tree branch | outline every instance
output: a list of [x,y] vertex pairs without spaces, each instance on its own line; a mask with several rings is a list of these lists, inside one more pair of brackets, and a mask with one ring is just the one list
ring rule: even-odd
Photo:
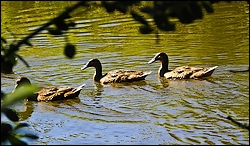
[[10,47],[8,51],[5,55],[6,57],[10,55],[13,52],[18,50],[20,46],[24,44],[28,44],[28,40],[33,37],[41,31],[48,27],[49,26],[55,23],[56,20],[63,18],[65,18],[65,16],[68,16],[70,12],[71,12],[75,9],[86,4],[86,1],[81,1],[74,5],[75,6],[70,7],[63,12],[58,16],[50,21],[44,24],[44,25],[40,27],[32,33],[29,35],[25,37],[21,40],[15,44],[11,47]]

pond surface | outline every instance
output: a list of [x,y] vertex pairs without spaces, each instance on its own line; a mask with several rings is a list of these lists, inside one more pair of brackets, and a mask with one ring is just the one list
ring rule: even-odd
[[[21,76],[27,76],[32,83],[44,86],[60,85],[75,86],[86,83],[78,98],[70,100],[51,102],[20,101],[12,107],[18,111],[21,121],[30,124],[29,130],[35,132],[40,138],[34,141],[26,140],[29,144],[155,144],[182,144],[249,145],[249,131],[241,128],[225,118],[228,113],[240,122],[249,124],[249,72],[233,73],[228,70],[246,70],[249,66],[249,5],[245,2],[234,2],[230,3],[222,2],[214,5],[215,10],[214,14],[205,14],[204,19],[188,25],[184,25],[174,20],[177,24],[177,30],[173,32],[160,33],[161,41],[157,45],[155,35],[144,35],[139,33],[138,28],[139,24],[131,19],[129,15],[125,15],[118,12],[111,14],[100,8],[90,8],[85,11],[79,10],[73,14],[73,20],[77,23],[76,28],[69,30],[66,34],[70,42],[77,46],[77,55],[72,59],[66,58],[63,53],[65,42],[64,37],[51,37],[45,30],[30,40],[34,47],[23,46],[19,52],[32,67],[28,69],[20,60],[14,68],[15,74],[1,74],[1,90],[5,92],[12,91],[16,79]],[[10,42],[24,37],[49,20],[55,17],[67,7],[72,5],[76,2],[41,2],[37,1],[27,2],[13,2],[1,1],[1,35]],[[158,77],[157,73],[160,63],[146,64],[157,52],[166,52],[169,56],[170,61],[169,68],[172,69],[176,67],[185,65],[205,67],[219,66],[209,79],[202,80],[166,80]],[[94,68],[90,68],[83,71],[79,69],[91,58],[98,58],[102,63],[104,73],[116,69],[130,69],[152,71],[145,81],[104,86],[93,81]],[[3,115],[1,120],[7,120]]]

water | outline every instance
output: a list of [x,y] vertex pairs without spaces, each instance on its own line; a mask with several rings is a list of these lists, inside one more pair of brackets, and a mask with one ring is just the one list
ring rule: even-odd
[[[77,46],[77,55],[71,60],[62,55],[66,40],[62,37],[51,37],[45,30],[30,40],[34,47],[21,47],[19,52],[32,67],[28,69],[20,60],[14,68],[15,74],[9,75],[1,74],[1,90],[7,92],[12,91],[17,77],[24,76],[30,78],[31,82],[43,86],[61,85],[74,86],[86,83],[78,98],[70,100],[51,102],[19,102],[12,107],[18,111],[21,121],[31,124],[30,130],[35,132],[40,138],[35,141],[27,140],[29,144],[217,144],[249,144],[249,132],[239,127],[225,118],[228,112],[240,122],[249,123],[249,72],[239,73],[232,73],[228,70],[243,70],[249,67],[249,8],[247,2],[234,2],[230,3],[222,2],[214,5],[215,14],[205,14],[204,19],[188,25],[184,25],[174,20],[177,24],[177,30],[173,32],[160,33],[161,42],[157,45],[155,35],[143,35],[138,32],[139,24],[131,19],[129,15],[124,15],[118,12],[110,15],[100,8],[89,8],[89,12],[84,13],[78,11],[72,14],[77,26],[66,34],[70,42]],[[1,22],[1,34],[9,43],[16,39],[20,39],[29,34],[38,27],[62,12],[65,7],[72,5],[76,2],[7,2],[1,2]],[[184,65],[203,67],[219,66],[208,80],[194,80],[172,81],[158,78],[157,73],[160,63],[146,64],[157,52],[167,52],[170,60],[169,69]],[[144,81],[103,86],[91,80],[95,69],[90,68],[83,71],[79,69],[91,58],[98,58],[102,63],[104,73],[116,69],[131,69],[153,71]],[[7,120],[3,115],[1,120]]]

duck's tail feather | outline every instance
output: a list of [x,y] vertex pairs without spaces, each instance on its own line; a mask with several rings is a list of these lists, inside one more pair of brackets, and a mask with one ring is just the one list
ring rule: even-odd
[[144,72],[145,73],[141,76],[145,78],[146,76],[152,73],[152,71],[148,71]]
[[85,85],[86,84],[83,84],[79,86],[74,90],[74,93],[81,91]]
[[148,75],[152,73],[152,71],[147,71],[143,74],[146,75]]
[[144,72],[144,74],[139,78],[141,79],[145,79],[146,77],[147,76],[153,72],[151,71],[146,71],[148,72]]
[[206,72],[205,70],[204,76],[206,77],[211,75],[218,66],[216,66],[209,68]]

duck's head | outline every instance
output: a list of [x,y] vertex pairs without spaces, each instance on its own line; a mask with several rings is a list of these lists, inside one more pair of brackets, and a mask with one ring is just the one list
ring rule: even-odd
[[101,65],[101,63],[98,59],[94,58],[95,59],[91,59],[80,69],[83,70],[84,70],[89,67],[93,67],[97,68],[97,66]]
[[147,63],[150,64],[158,60],[161,62],[168,62],[168,57],[166,53],[162,52],[160,53],[158,53]]
[[17,88],[25,84],[30,85],[31,85],[31,84],[30,80],[26,77],[22,77],[16,80],[16,84],[15,88]]

